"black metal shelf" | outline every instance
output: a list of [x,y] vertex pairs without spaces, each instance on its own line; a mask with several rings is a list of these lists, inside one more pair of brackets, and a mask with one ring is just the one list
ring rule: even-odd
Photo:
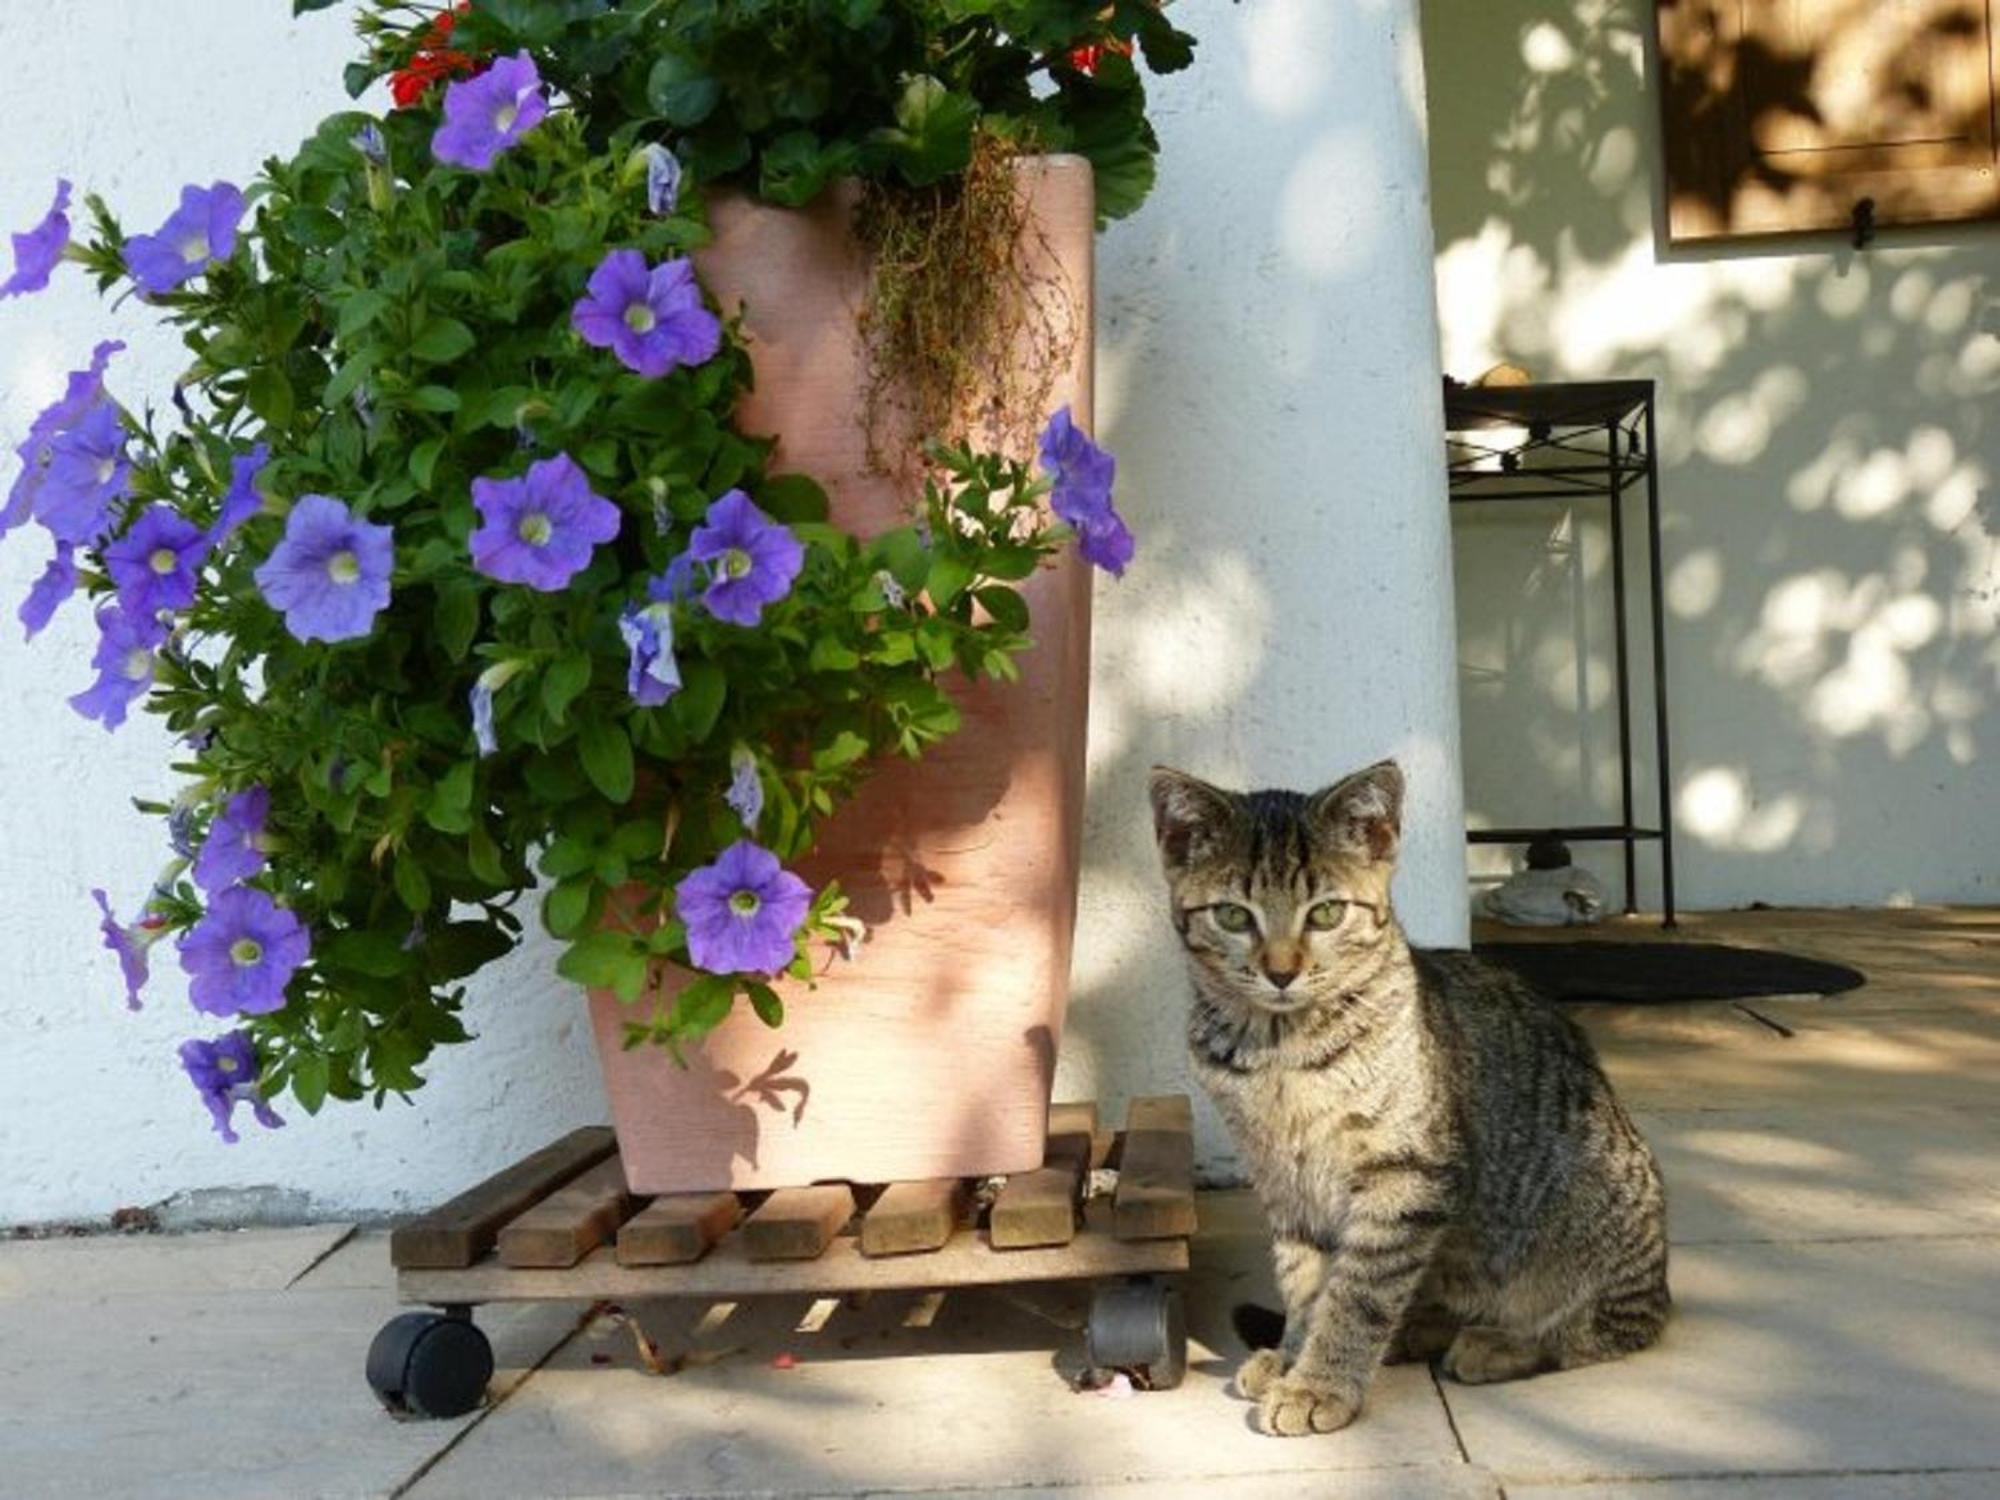
[[[1448,493],[1451,504],[1605,500],[1610,524],[1621,802],[1619,823],[1560,827],[1469,830],[1471,844],[1523,843],[1546,835],[1579,842],[1622,843],[1626,913],[1636,911],[1636,846],[1643,841],[1659,844],[1663,925],[1676,926],[1658,475],[1655,436],[1655,386],[1650,379],[1492,387],[1445,387]],[[1644,485],[1658,810],[1658,828],[1644,828],[1635,821],[1624,504],[1626,491]]]

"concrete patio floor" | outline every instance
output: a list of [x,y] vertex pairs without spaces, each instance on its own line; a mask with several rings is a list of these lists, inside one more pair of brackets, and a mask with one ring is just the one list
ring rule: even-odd
[[1670,1189],[1677,1316],[1660,1346],[1619,1364],[1478,1389],[1441,1382],[1420,1367],[1384,1371],[1358,1424],[1330,1437],[1283,1441],[1255,1436],[1225,1382],[1243,1353],[1226,1328],[1232,1302],[1271,1297],[1257,1213],[1242,1193],[1208,1194],[1189,1287],[1192,1371],[1180,1390],[1121,1399],[1069,1391],[1083,1299],[1062,1291],[878,1297],[860,1307],[788,1302],[637,1310],[679,1371],[651,1374],[624,1314],[548,1304],[481,1311],[501,1365],[487,1409],[454,1423],[395,1422],[377,1409],[360,1376],[367,1341],[395,1309],[383,1232],[338,1225],[183,1236],[0,1242],[0,1495],[119,1497],[841,1496],[908,1493],[1165,1497],[1542,1497],[1663,1500],[1969,1500],[2000,1495],[2000,910],[1758,913],[1689,918],[1685,937],[1762,943],[1857,963],[1871,983],[1849,996],[1664,1007],[1578,1008],[1662,1158]]

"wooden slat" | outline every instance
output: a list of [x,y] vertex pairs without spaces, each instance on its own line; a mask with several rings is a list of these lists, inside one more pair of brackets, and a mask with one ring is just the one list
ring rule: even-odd
[[1142,1240],[1190,1236],[1195,1228],[1191,1103],[1185,1095],[1133,1099],[1129,1104],[1114,1204],[1113,1230],[1121,1240]]
[[515,1270],[492,1258],[465,1270],[405,1270],[398,1277],[398,1294],[406,1304],[535,1300],[628,1301],[649,1297],[731,1299],[763,1295],[824,1296],[859,1291],[926,1289],[1178,1272],[1188,1269],[1188,1245],[1183,1239],[1123,1242],[1111,1237],[1108,1205],[1093,1204],[1087,1228],[1068,1246],[995,1251],[981,1234],[959,1233],[938,1251],[919,1257],[866,1258],[855,1236],[841,1236],[816,1260],[769,1263],[750,1260],[741,1233],[728,1236],[702,1260],[685,1266],[622,1266],[606,1246],[567,1271]]
[[825,1184],[810,1187],[782,1189],[774,1193],[745,1223],[741,1232],[749,1258],[759,1261],[811,1259],[821,1254],[856,1210],[852,1189],[844,1184]]
[[390,1244],[391,1263],[398,1268],[450,1269],[471,1266],[491,1250],[500,1227],[616,1150],[613,1133],[609,1127],[589,1127],[576,1130],[508,1167],[432,1211],[394,1230]]
[[940,1179],[890,1184],[862,1219],[860,1241],[864,1255],[883,1256],[934,1251],[944,1245],[960,1223],[969,1194],[965,1179]]
[[1105,1166],[1112,1144],[1114,1134],[1101,1124],[1096,1103],[1087,1101],[1051,1105],[1044,1165],[1057,1165],[1078,1161],[1085,1170]]
[[500,1230],[498,1240],[499,1259],[514,1268],[568,1268],[612,1237],[632,1205],[621,1160],[613,1156],[524,1212]]
[[1081,1189],[1081,1174],[1075,1161],[1011,1176],[1003,1186],[989,1216],[989,1238],[995,1249],[1009,1251],[1068,1245],[1075,1235],[1077,1206]]
[[697,1261],[742,1219],[741,1201],[731,1192],[668,1195],[658,1198],[623,1225],[617,1236],[616,1257],[624,1265],[671,1265]]

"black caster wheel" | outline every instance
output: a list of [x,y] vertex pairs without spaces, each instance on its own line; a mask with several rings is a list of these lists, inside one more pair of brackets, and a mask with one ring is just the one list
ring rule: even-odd
[[468,1316],[419,1311],[401,1314],[385,1324],[372,1342],[366,1360],[366,1379],[378,1397],[391,1412],[425,1418],[455,1418],[479,1406],[495,1367],[490,1343]]
[[1186,1372],[1187,1340],[1183,1301],[1178,1288],[1144,1278],[1098,1286],[1094,1293],[1086,1333],[1087,1359],[1092,1366],[1104,1369],[1138,1370],[1151,1389],[1172,1389],[1180,1384]]

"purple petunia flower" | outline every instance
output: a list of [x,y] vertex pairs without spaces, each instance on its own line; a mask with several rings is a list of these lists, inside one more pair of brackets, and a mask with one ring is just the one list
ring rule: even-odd
[[212,1015],[263,1014],[279,1010],[285,1003],[285,986],[310,954],[310,939],[294,912],[278,907],[268,894],[251,886],[234,886],[213,897],[204,918],[178,942],[182,966],[191,978],[190,997],[196,1009]]
[[124,535],[103,550],[104,566],[117,587],[119,601],[128,613],[149,617],[186,608],[195,599],[197,574],[208,548],[206,534],[165,504],[153,504],[143,511]]
[[386,167],[389,160],[387,142],[379,126],[372,120],[362,125],[350,139],[350,143],[369,165],[376,167]]
[[264,498],[255,481],[270,458],[269,444],[257,443],[248,455],[238,455],[232,459],[231,481],[209,533],[209,546],[218,546],[263,508]]
[[764,795],[756,754],[747,746],[739,744],[731,752],[731,783],[724,800],[738,815],[747,830],[754,832],[764,806]]
[[96,612],[100,635],[92,663],[99,673],[96,683],[67,700],[82,716],[101,722],[108,731],[124,723],[131,703],[151,690],[156,666],[156,653],[166,634],[157,619],[133,615],[114,603]]
[[111,526],[111,504],[124,496],[129,488],[131,465],[126,453],[127,435],[122,416],[109,399],[98,402],[49,444],[47,466],[35,498],[35,516],[58,540],[83,545],[95,542]]
[[764,514],[742,490],[731,489],[710,506],[702,526],[694,530],[686,556],[707,568],[709,580],[700,600],[717,619],[745,626],[756,626],[765,607],[785,597],[802,568],[805,549],[789,529]]
[[1135,541],[1111,499],[1116,460],[1077,428],[1067,405],[1051,416],[1040,442],[1041,465],[1053,476],[1051,508],[1076,534],[1080,553],[1090,563],[1114,575],[1122,575],[1137,549]]
[[62,258],[70,239],[71,227],[67,214],[73,186],[67,179],[59,179],[53,204],[45,216],[31,230],[11,235],[14,260],[14,272],[0,287],[0,300],[41,290],[46,287],[53,271]]
[[494,721],[494,690],[481,674],[470,691],[469,704],[473,730],[479,754],[482,758],[497,753],[498,744]]
[[621,517],[616,505],[592,491],[583,470],[565,454],[533,464],[524,476],[503,480],[476,478],[472,483],[473,500],[483,519],[469,539],[474,566],[491,578],[547,592],[561,591],[575,574],[589,565],[593,547],[618,535]]
[[438,161],[476,171],[487,171],[500,156],[541,123],[548,113],[548,103],[534,59],[525,49],[513,57],[497,58],[485,71],[472,78],[452,81],[447,87],[443,105],[444,122],[432,137],[432,150]]
[[249,1103],[257,1122],[267,1128],[281,1128],[285,1122],[273,1112],[257,1087],[258,1064],[254,1045],[248,1031],[237,1030],[212,1043],[196,1039],[183,1042],[178,1051],[183,1066],[211,1114],[216,1129],[225,1143],[234,1145],[240,1140],[231,1122],[236,1104]]
[[31,639],[46,627],[61,604],[73,595],[78,585],[78,575],[73,545],[60,542],[56,544],[54,556],[19,608],[18,617],[25,628],[26,638]]
[[322,495],[302,495],[288,516],[284,537],[254,575],[264,600],[283,613],[288,631],[299,641],[343,641],[369,635],[376,615],[389,604],[394,557],[393,528],[358,520],[341,501]]
[[682,163],[668,147],[659,143],[650,143],[644,149],[646,164],[646,191],[649,212],[657,216],[671,215],[677,209],[683,175]]
[[213,820],[207,836],[193,862],[192,873],[197,886],[211,895],[226,887],[254,878],[268,863],[262,842],[270,804],[269,790],[262,786],[253,786],[231,798]]
[[713,863],[689,873],[675,888],[676,913],[686,927],[690,958],[697,967],[713,973],[776,973],[794,960],[796,935],[809,909],[813,892],[801,878],[783,869],[775,855],[746,839],[730,845]]
[[129,1010],[136,1011],[143,1009],[140,993],[149,978],[151,948],[168,931],[166,919],[148,912],[131,924],[120,924],[114,915],[105,890],[93,889],[91,894],[102,914],[100,926],[104,947],[118,955],[126,991],[126,1002]]
[[648,604],[628,604],[619,621],[620,634],[630,650],[628,669],[628,692],[635,702],[648,708],[663,705],[682,685],[675,654],[671,606],[674,588],[666,574],[648,580]]
[[580,336],[593,347],[610,348],[627,367],[647,377],[661,377],[678,367],[702,364],[721,348],[721,321],[705,307],[691,260],[676,257],[650,269],[640,251],[625,249],[609,252],[589,278],[586,296],[573,305],[572,324]]
[[111,357],[125,347],[120,341],[105,341],[96,346],[90,366],[69,374],[64,395],[36,417],[25,440],[15,449],[24,466],[11,488],[4,508],[0,508],[0,536],[16,528],[33,514],[53,456],[53,444],[104,399],[103,375]]
[[170,291],[207,269],[214,262],[228,259],[234,252],[238,227],[246,207],[243,193],[231,183],[218,182],[205,189],[191,184],[183,188],[178,207],[155,234],[132,236],[125,244],[125,263],[134,281],[146,292],[156,296]]

